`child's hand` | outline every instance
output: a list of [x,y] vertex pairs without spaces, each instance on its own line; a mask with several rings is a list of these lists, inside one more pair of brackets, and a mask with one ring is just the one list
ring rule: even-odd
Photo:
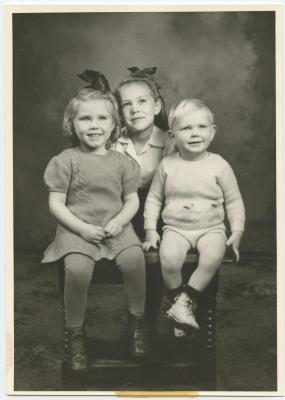
[[143,250],[148,251],[151,247],[155,249],[157,249],[160,242],[160,237],[156,230],[151,229],[147,229],[149,230],[146,230],[146,235],[144,243],[142,244],[143,248]]
[[123,229],[123,226],[115,217],[108,222],[104,228],[104,231],[107,238],[115,237],[116,236],[121,233]]
[[86,223],[80,233],[80,237],[86,241],[89,242],[94,243],[98,243],[106,236],[102,227]]
[[235,254],[236,262],[238,262],[240,257],[239,256],[239,248],[243,233],[242,231],[233,231],[231,235],[227,241],[227,246],[230,246],[231,244],[234,254]]

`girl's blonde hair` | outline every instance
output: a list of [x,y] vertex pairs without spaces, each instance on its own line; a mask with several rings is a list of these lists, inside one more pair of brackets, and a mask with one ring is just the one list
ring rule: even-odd
[[208,114],[209,118],[211,124],[214,124],[214,114],[204,102],[198,99],[185,99],[181,101],[172,106],[171,105],[168,118],[169,128],[171,131],[176,120],[180,118],[187,113],[188,113],[194,110],[204,109]]
[[155,101],[159,101],[161,104],[161,110],[154,118],[154,124],[163,130],[167,130],[168,128],[167,114],[165,108],[165,103],[160,93],[160,87],[153,78],[152,76],[144,72],[144,70],[138,70],[139,71],[133,73],[128,77],[121,81],[115,91],[115,95],[118,100],[120,106],[121,102],[120,90],[122,86],[133,83],[143,83],[148,86]]
[[79,144],[79,140],[74,129],[73,122],[76,115],[78,111],[80,103],[85,101],[98,99],[102,100],[109,101],[112,107],[112,114],[115,124],[115,126],[107,143],[107,147],[110,147],[111,143],[117,141],[118,137],[120,136],[121,130],[120,120],[117,101],[112,93],[108,92],[104,93],[98,90],[95,90],[91,88],[86,88],[79,91],[76,96],[71,99],[68,104],[65,110],[63,120],[63,134],[69,139],[73,146],[77,146]]

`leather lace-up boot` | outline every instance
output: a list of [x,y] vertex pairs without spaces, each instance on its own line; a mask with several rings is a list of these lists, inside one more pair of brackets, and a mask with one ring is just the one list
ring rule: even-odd
[[76,371],[82,371],[87,369],[88,365],[88,360],[86,344],[86,337],[85,332],[83,328],[67,328],[66,326],[64,333],[65,338],[64,339],[64,348],[65,358],[68,363],[71,370]]
[[150,352],[150,336],[149,331],[146,327],[145,323],[144,316],[137,316],[129,313],[129,349],[133,356],[138,357],[145,357],[149,356]]

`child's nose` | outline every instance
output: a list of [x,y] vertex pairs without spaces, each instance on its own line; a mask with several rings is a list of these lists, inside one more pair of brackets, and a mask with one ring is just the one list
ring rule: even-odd
[[90,121],[90,127],[93,129],[97,129],[100,125],[100,121],[95,119],[94,119]]
[[134,113],[138,111],[139,110],[139,106],[138,103],[133,103],[131,109],[132,113]]

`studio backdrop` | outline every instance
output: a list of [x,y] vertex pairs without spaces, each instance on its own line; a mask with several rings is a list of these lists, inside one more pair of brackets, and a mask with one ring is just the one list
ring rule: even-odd
[[[102,71],[108,78],[113,89],[126,74],[129,66],[157,66],[156,80],[160,83],[167,110],[174,101],[188,97],[197,97],[206,102],[214,112],[218,131],[211,150],[219,153],[231,163],[237,176],[246,206],[248,226],[257,230],[269,227],[274,231],[275,219],[275,12],[115,12],[95,13],[73,13],[13,14],[13,99],[14,181],[14,229],[16,250],[29,250],[42,251],[53,238],[55,224],[48,212],[48,194],[43,182],[43,172],[50,158],[61,151],[65,145],[61,128],[63,112],[68,101],[84,84],[76,75],[84,70],[91,69]],[[245,251],[249,245],[245,238],[243,244]]]

